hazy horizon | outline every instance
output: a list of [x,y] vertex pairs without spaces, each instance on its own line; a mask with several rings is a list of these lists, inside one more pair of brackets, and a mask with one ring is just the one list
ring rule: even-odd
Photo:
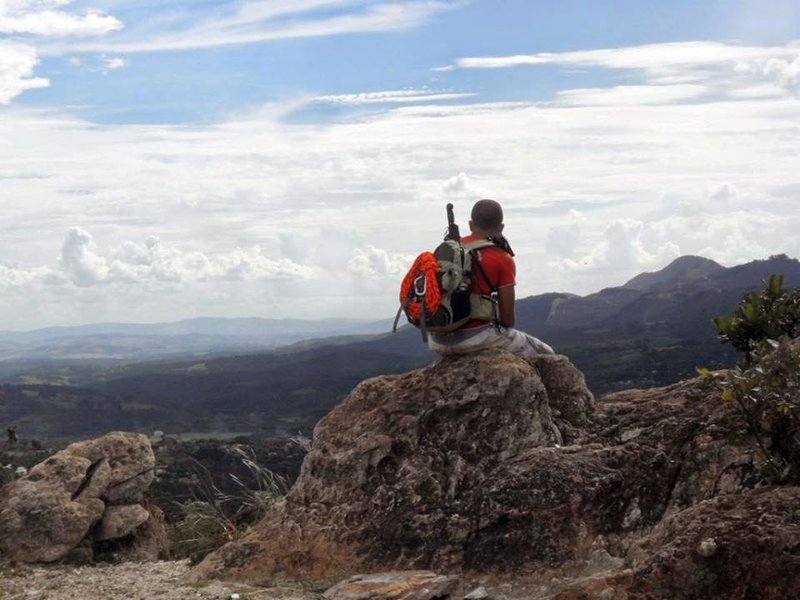
[[[172,325],[185,322],[209,320],[230,321],[243,321],[254,320],[297,321],[305,323],[322,323],[326,321],[350,321],[358,324],[381,323],[390,323],[394,321],[396,307],[390,314],[386,314],[376,317],[360,317],[356,316],[346,317],[322,317],[300,318],[296,317],[272,318],[255,315],[245,315],[217,317],[202,314],[165,321],[91,321],[79,322],[66,325],[60,324],[50,325],[28,329],[23,328],[17,329],[9,328],[0,330],[0,334],[14,334],[34,332],[43,329],[76,328],[98,326],[153,326]],[[612,286],[603,286],[599,288],[578,296],[592,295]],[[546,290],[540,294],[557,293],[572,293],[561,290]],[[537,296],[538,293],[516,297],[520,300]],[[638,275],[649,274],[657,271],[643,271],[634,275],[632,279]],[[706,258],[693,255],[685,255],[677,258]],[[739,263],[732,265],[720,265],[729,268],[749,263]],[[766,260],[773,257],[769,256],[754,260]],[[799,260],[794,257],[788,256],[789,260]],[[405,325],[405,320],[401,320],[400,325]]]

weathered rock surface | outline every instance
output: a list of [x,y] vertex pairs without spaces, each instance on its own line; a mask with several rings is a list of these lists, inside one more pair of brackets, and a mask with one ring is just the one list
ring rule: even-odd
[[155,459],[147,437],[133,433],[114,432],[100,438],[73,444],[32,468],[27,476],[6,486],[0,501],[0,552],[13,559],[24,562],[52,562],[66,557],[77,547],[91,547],[90,540],[107,540],[128,536],[148,520],[149,512],[138,504],[154,476]]
[[136,505],[108,506],[106,507],[100,522],[93,532],[93,539],[96,541],[106,541],[111,539],[124,537],[132,532],[150,518],[149,512],[142,505],[134,504]]
[[[724,582],[740,577],[757,548],[788,572],[775,589],[794,589],[797,570],[793,506],[800,496],[795,488],[783,488],[773,502],[756,490],[758,465],[744,439],[730,440],[731,415],[698,379],[655,390],[629,390],[594,401],[580,374],[564,356],[541,356],[529,362],[499,351],[444,359],[422,370],[364,381],[316,427],[313,447],[291,492],[248,535],[208,556],[192,573],[194,579],[214,577],[263,583],[292,578],[340,578],[358,573],[396,569],[432,569],[441,573],[542,573],[557,580],[560,591],[570,588],[563,574],[572,564],[588,582],[562,598],[729,598],[751,597],[710,593],[712,580],[719,590],[734,590]],[[663,574],[711,565],[700,579]],[[714,557],[729,556],[738,539],[748,550],[730,563]],[[760,519],[763,532],[746,541],[746,523]],[[770,544],[763,541],[780,528],[790,533]],[[740,527],[724,527],[741,510]],[[676,547],[669,559],[660,556],[662,546]],[[688,537],[678,534],[683,528],[695,533]],[[548,583],[536,589],[556,589]]]
[[704,501],[664,520],[648,535],[634,545],[630,557],[634,571],[632,590],[638,594],[660,597],[723,598],[751,598],[769,599],[800,598],[800,487],[773,487],[724,496]]
[[800,597],[800,487],[771,487],[722,496],[701,502],[662,521],[647,535],[633,544],[628,559],[629,568],[622,573],[599,578],[575,589],[558,594],[555,600],[603,600],[607,598],[643,599],[680,598],[685,600],[758,598],[765,600],[780,600]]
[[149,515],[146,521],[137,527],[127,536],[113,541],[113,550],[121,559],[140,560],[155,560],[168,558],[170,551],[170,544],[167,527],[167,521],[163,511],[157,506],[150,502],[145,502],[144,507]]
[[461,598],[460,580],[456,577],[438,575],[429,571],[399,571],[355,576],[348,579],[327,590],[322,596],[323,600],[456,600]]
[[103,500],[112,505],[134,504],[141,501],[144,494],[154,479],[155,457],[148,438],[144,435],[121,432],[113,432],[99,438],[78,442],[69,446],[64,452],[72,456],[84,457],[94,463],[105,460],[111,469],[110,480],[102,494]]
[[[400,375],[379,377],[363,382],[315,428],[313,450],[307,455],[298,481],[286,498],[251,534],[209,557],[196,571],[198,577],[216,575],[257,580],[322,567],[297,560],[285,565],[278,548],[296,544],[301,530],[307,544],[330,546],[328,555],[350,558],[330,564],[335,571],[341,561],[352,575],[362,566],[401,566],[405,568],[491,568],[511,557],[516,565],[536,558],[557,560],[573,551],[574,539],[585,535],[581,523],[574,518],[586,495],[604,494],[607,487],[619,486],[622,480],[605,468],[591,470],[563,458],[570,455],[558,449],[563,437],[552,417],[548,392],[536,366],[505,353],[481,353],[469,356],[443,360],[427,368]],[[591,396],[578,371],[562,357],[542,357],[541,362],[552,371],[551,379],[571,381],[569,389],[579,385],[583,402],[561,412],[561,421],[585,421],[592,409]],[[601,448],[592,448],[586,461],[602,465],[608,459]],[[543,478],[553,483],[551,492],[544,493],[537,487]],[[555,540],[548,532],[559,527],[564,535]],[[579,496],[567,481],[580,480]],[[565,462],[565,470],[552,469],[553,461]]]

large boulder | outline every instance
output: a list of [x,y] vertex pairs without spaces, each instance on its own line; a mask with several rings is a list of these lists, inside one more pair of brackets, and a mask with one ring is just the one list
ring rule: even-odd
[[[504,352],[486,352],[444,359],[429,367],[401,375],[383,376],[365,381],[315,427],[313,448],[304,461],[299,479],[286,498],[249,535],[208,557],[195,571],[196,578],[219,576],[257,581],[321,570],[328,561],[332,571],[356,573],[361,565],[411,568],[491,568],[508,561],[557,560],[572,552],[576,539],[584,534],[578,514],[586,499],[622,487],[622,478],[603,464],[625,460],[622,456],[607,456],[601,448],[590,448],[580,462],[571,459],[572,453],[560,449],[564,439],[550,408],[559,406],[558,422],[575,428],[588,420],[594,405],[579,371],[562,357],[542,357],[535,365]],[[551,399],[545,381],[552,381],[559,398]],[[564,390],[576,391],[575,397],[563,398]],[[326,549],[325,553],[309,551],[312,546]],[[563,532],[554,541],[551,531]]]
[[148,521],[150,513],[139,504],[154,475],[155,459],[148,438],[139,434],[115,432],[97,439],[75,443],[32,468],[27,476],[6,486],[0,499],[0,552],[15,560],[26,562],[52,562],[68,556],[76,547],[85,546],[93,541],[107,541],[129,536]]

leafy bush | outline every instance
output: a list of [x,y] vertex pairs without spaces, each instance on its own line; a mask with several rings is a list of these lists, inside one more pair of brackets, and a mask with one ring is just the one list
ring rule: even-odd
[[800,334],[800,289],[788,290],[784,288],[782,275],[772,275],[761,293],[748,292],[731,316],[717,317],[713,321],[720,338],[746,354],[743,363],[731,370],[711,373],[708,369],[699,369],[699,373],[719,389],[723,401],[730,406],[747,435],[752,441],[761,460],[765,480],[771,483],[800,483],[800,341],[794,339]]
[[800,484],[800,342],[785,340],[781,342],[769,341],[772,352],[762,356],[758,362],[747,366],[739,366],[727,371],[710,372],[706,369],[700,369],[700,374],[713,383],[721,392],[722,400],[731,407],[744,431],[753,444],[761,463],[764,478],[768,483],[785,484]]
[[788,290],[783,286],[783,276],[775,274],[770,277],[761,293],[748,292],[731,316],[721,316],[713,319],[713,323],[721,339],[730,343],[734,348],[745,353],[745,364],[750,364],[766,352],[770,351],[769,340],[778,340],[797,337],[800,332],[800,289]]

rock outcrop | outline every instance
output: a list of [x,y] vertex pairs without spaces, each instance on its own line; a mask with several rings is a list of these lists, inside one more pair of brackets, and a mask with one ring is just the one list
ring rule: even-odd
[[27,476],[6,486],[0,499],[0,552],[11,559],[24,562],[51,562],[66,558],[91,560],[93,544],[102,542],[117,552],[131,551],[139,557],[155,558],[166,550],[163,518],[157,510],[145,508],[142,504],[144,494],[154,477],[155,458],[148,439],[145,435],[115,432],[96,439],[75,443],[32,468]]
[[[748,491],[758,483],[756,462],[744,439],[730,440],[731,417],[718,398],[697,380],[653,390],[631,390],[594,400],[579,373],[564,356],[543,356],[527,361],[500,351],[442,359],[429,367],[401,375],[379,377],[363,382],[315,428],[313,445],[294,487],[248,535],[208,556],[193,572],[193,579],[219,578],[264,583],[293,578],[336,580],[359,573],[397,569],[433,569],[440,572],[542,574],[561,580],[558,591],[565,598],[752,597],[766,581],[755,573],[732,595],[705,595],[691,590],[729,589],[727,578],[738,578],[758,551],[764,554],[757,560],[788,571],[779,589],[792,589],[796,582],[798,492],[794,488]],[[756,518],[760,506],[768,515],[746,540],[747,525]],[[581,571],[582,583],[570,584],[563,574],[572,565]],[[704,568],[707,575],[679,577],[673,571]],[[768,543],[769,536],[780,529],[786,532]]]
[[[558,426],[575,429],[588,420],[594,403],[581,375],[563,356],[542,357],[532,364],[505,353],[480,353],[470,356],[442,360],[429,367],[401,375],[379,377],[363,382],[315,427],[313,450],[306,456],[299,479],[286,498],[248,536],[207,558],[196,571],[197,577],[218,576],[251,580],[316,571],[354,574],[366,566],[397,566],[405,568],[474,569],[493,568],[510,556],[517,565],[533,560],[560,560],[585,533],[573,516],[585,503],[573,493],[579,487],[581,495],[604,494],[607,488],[621,485],[621,479],[602,465],[606,459],[603,449],[593,449],[583,465],[564,458],[571,455],[560,449],[564,436]],[[551,396],[544,382],[556,382]],[[550,532],[558,528],[563,533],[555,539]],[[292,557],[289,565],[284,558],[288,552]],[[553,466],[564,461],[564,470]]]
[[800,487],[774,487],[747,491],[741,494],[726,495],[701,502],[664,520],[649,534],[635,544],[629,556],[634,572],[631,590],[642,595],[646,592],[655,597],[736,598],[758,597],[763,600],[773,599],[800,598]]
[[781,600],[800,597],[800,487],[770,487],[722,496],[701,502],[662,521],[648,534],[634,543],[627,557],[629,568],[619,573],[594,578],[585,584],[556,595],[553,600],[606,600],[610,598],[624,598],[628,600],[681,598],[688,600],[757,598],[761,600]]

